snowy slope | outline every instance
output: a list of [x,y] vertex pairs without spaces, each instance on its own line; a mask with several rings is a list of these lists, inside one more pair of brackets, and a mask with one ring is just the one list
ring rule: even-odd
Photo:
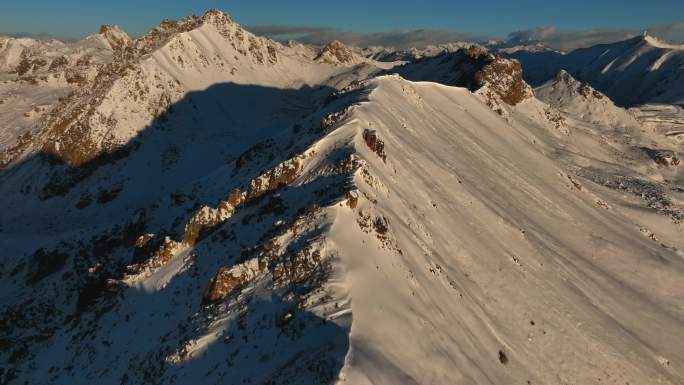
[[[668,336],[682,334],[681,283],[682,255],[650,241],[616,209],[601,208],[589,186],[578,189],[571,178],[528,139],[529,132],[516,121],[509,125],[466,90],[425,83],[412,83],[394,78],[378,79],[369,102],[358,108],[350,125],[358,132],[371,127],[385,143],[386,163],[365,150],[370,172],[378,181],[370,184],[357,177],[362,198],[356,213],[340,208],[331,234],[347,267],[352,316],[351,347],[341,376],[349,383],[391,384],[396,383],[595,383],[599,378],[620,383],[681,382],[683,373],[670,364],[682,358],[681,345]],[[375,234],[377,239],[362,242],[364,216],[389,222],[388,234]]]
[[447,52],[434,56],[425,57],[412,62],[405,63],[386,72],[399,74],[404,78],[415,81],[427,81],[454,86],[465,87],[481,96],[483,101],[501,115],[505,115],[507,110],[506,105],[513,106],[533,96],[530,86],[523,79],[523,72],[520,63],[515,60],[503,58],[496,54],[488,52],[485,48],[475,45],[460,49],[454,52]]
[[684,171],[676,162],[680,144],[664,131],[644,126],[601,94],[566,76],[531,92],[517,63],[474,48],[416,61],[394,69],[367,60],[324,63],[305,47],[279,44],[247,33],[224,13],[215,12],[162,24],[141,38],[129,41],[113,28],[102,32],[124,43],[88,83],[58,105],[61,109],[40,122],[42,130],[0,174],[0,279],[0,382],[72,384],[337,384],[645,384],[678,384],[684,382],[684,349],[676,337],[684,333],[684,237]]
[[555,78],[534,90],[535,96],[571,117],[579,119],[591,124],[609,126],[614,128],[627,127],[636,127],[640,125],[634,116],[628,111],[616,106],[607,96],[594,89],[588,84],[577,81],[568,72],[561,70]]
[[[90,36],[78,42],[67,44],[57,41],[41,41],[25,38],[0,38],[0,115],[4,117],[0,125],[0,166],[3,166],[18,154],[40,129],[41,121],[48,114],[68,95],[94,78],[98,68],[112,60],[114,47],[119,48],[121,43],[126,41],[127,35],[115,27],[108,27],[99,34]],[[117,46],[111,43],[119,42]]]
[[628,106],[650,103],[684,104],[684,71],[681,67],[684,63],[684,47],[663,43],[647,34],[620,42],[598,45],[593,47],[578,49],[566,54],[552,51],[532,51],[520,50],[509,55],[522,63],[526,73],[526,80],[536,87],[554,77],[559,70],[563,69],[579,80],[587,83],[607,95],[619,105]]
[[[256,36],[244,30],[228,16],[218,11],[211,11],[202,16],[193,16],[175,22],[167,21],[135,41],[131,41],[114,27],[103,27],[100,38],[116,49],[113,61],[98,69],[95,76],[61,101],[58,109],[33,123],[39,130],[31,148],[10,149],[5,163],[40,150],[73,165],[79,165],[104,153],[115,151],[127,142],[170,105],[181,99],[186,93],[201,90],[218,83],[249,84],[280,88],[328,87],[327,80],[335,77],[333,87],[344,86],[344,77],[337,76],[352,71],[350,64],[359,64],[355,71],[367,74],[378,69],[371,64],[351,63],[320,63],[302,56],[296,48],[286,47],[268,39]],[[347,82],[355,79],[360,75],[352,74]]]
[[669,137],[680,140],[684,140],[684,108],[673,105],[643,105],[631,109],[635,116],[642,122],[644,126],[661,133]]

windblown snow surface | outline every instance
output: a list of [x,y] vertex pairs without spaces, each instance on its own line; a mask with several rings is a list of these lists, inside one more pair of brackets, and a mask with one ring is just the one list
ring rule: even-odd
[[[684,382],[684,239],[682,235],[684,180],[678,158],[681,142],[675,137],[642,125],[636,113],[618,108],[608,98],[568,76],[527,94],[514,106],[503,103],[484,85],[480,91],[400,77],[384,62],[318,63],[266,39],[253,37],[219,12],[211,12],[161,47],[127,63],[129,69],[100,94],[81,93],[61,106],[68,116],[85,104],[95,112],[56,128],[50,124],[0,172],[0,239],[2,260],[0,267],[0,381],[11,384],[563,384],[680,384]],[[87,153],[67,153],[54,143],[84,138],[116,138],[120,147],[93,146]]]

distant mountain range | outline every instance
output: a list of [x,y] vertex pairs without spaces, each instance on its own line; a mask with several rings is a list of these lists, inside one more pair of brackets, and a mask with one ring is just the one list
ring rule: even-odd
[[526,79],[532,85],[539,85],[554,77],[561,69],[568,72],[578,79],[590,83],[613,99],[620,106],[631,106],[652,103],[659,103],[684,105],[684,45],[675,45],[664,43],[649,35],[643,35],[625,41],[575,50],[566,54],[550,50],[519,50],[509,55],[522,63],[525,69]]

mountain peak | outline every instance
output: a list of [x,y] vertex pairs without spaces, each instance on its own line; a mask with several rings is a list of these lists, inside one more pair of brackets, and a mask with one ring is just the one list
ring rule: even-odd
[[615,105],[611,99],[588,84],[577,80],[567,70],[560,70],[554,79],[535,89],[535,95],[541,100],[564,114],[579,120],[605,127],[637,127],[638,124],[632,115],[625,110]]
[[564,69],[560,69],[555,78],[555,83],[557,84],[562,82],[563,83],[570,85],[574,85],[578,83],[579,83],[571,74]]
[[663,41],[656,37],[648,34],[645,30],[640,38],[647,44],[655,48],[671,49],[678,50],[684,50],[684,44],[673,44]]
[[104,35],[113,32],[124,32],[117,25],[103,24],[103,26],[102,24],[98,33]]
[[181,33],[188,32],[208,24],[212,25],[220,31],[224,31],[234,24],[233,19],[226,13],[215,9],[207,11],[203,16],[192,15],[178,20],[166,19],[143,36],[135,41],[136,48],[143,53],[148,53],[161,46],[174,36]]
[[216,25],[225,26],[223,25],[235,23],[234,22],[233,18],[227,13],[217,9],[209,9],[202,17],[201,15],[201,20],[205,23],[212,23]]
[[684,50],[684,44],[676,44],[670,43],[659,38],[649,33],[648,30],[644,30],[640,34],[630,38],[624,41],[626,43],[642,46],[645,46],[655,48],[677,50]]
[[333,64],[353,64],[359,61],[353,51],[343,43],[337,40],[333,40],[322,48],[315,60],[318,61]]
[[[555,80],[553,82],[553,86],[555,89],[564,88],[574,94],[580,95],[586,99],[592,97],[595,99],[602,99],[606,96],[596,90],[588,84],[583,83],[575,78],[568,72],[564,69],[561,69],[556,76]],[[562,83],[565,87],[559,87]]]
[[105,25],[100,26],[99,34],[105,38],[110,45],[112,49],[116,50],[119,49],[124,48],[131,43],[131,39],[127,33],[115,25]]

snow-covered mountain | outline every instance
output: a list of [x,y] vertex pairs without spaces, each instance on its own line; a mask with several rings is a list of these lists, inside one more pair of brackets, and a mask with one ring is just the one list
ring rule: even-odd
[[21,144],[31,141],[30,136],[36,131],[35,127],[62,99],[80,87],[84,87],[95,78],[98,68],[111,61],[118,43],[126,41],[127,36],[116,27],[106,27],[100,33],[73,44],[67,44],[57,41],[42,41],[25,38],[0,38],[0,115],[4,117],[0,123],[0,165],[4,165],[19,152],[19,147],[9,148],[19,140]]
[[621,106],[633,106],[643,104],[684,104],[684,45],[667,44],[654,37],[645,34],[624,41],[579,49],[566,53],[548,50],[517,50],[509,55],[519,60],[525,69],[526,80],[536,87],[551,79],[562,69],[570,73],[573,77],[588,83],[608,96]]
[[[188,92],[205,89],[215,83],[256,84],[262,86],[299,88],[327,86],[326,81],[336,82],[333,86],[344,86],[344,79],[333,76],[346,72],[349,64],[362,64],[353,58],[343,62],[332,62],[320,59],[313,61],[301,56],[297,50],[254,35],[241,28],[226,15],[219,12],[210,12],[200,17],[191,17],[177,21],[166,21],[141,38],[131,42],[114,28],[104,27],[97,37],[101,42],[113,41],[106,46],[120,47],[113,59],[97,68],[96,75],[82,79],[84,84],[62,99],[58,109],[38,122],[30,121],[38,127],[43,138],[32,141],[42,146],[44,151],[72,165],[78,165],[91,160],[103,152],[111,152],[127,142],[156,117]],[[9,162],[23,151],[31,153],[24,145],[19,149],[10,147],[4,163]],[[35,135],[30,131],[24,130],[23,134]],[[36,104],[32,97],[27,101]],[[356,70],[363,74],[363,68]]]
[[572,77],[567,71],[561,70],[554,79],[535,89],[534,93],[536,97],[572,117],[591,124],[616,128],[627,127],[638,127],[640,124],[632,113],[615,105],[607,96],[596,90],[588,84],[580,82]]
[[496,54],[488,52],[485,48],[475,45],[460,49],[454,52],[447,52],[434,56],[423,57],[415,61],[403,64],[389,71],[399,73],[404,78],[415,81],[427,81],[454,86],[464,87],[479,94],[491,108],[503,115],[506,110],[501,104],[514,106],[532,96],[532,91],[528,84],[523,80],[523,72],[520,63],[514,60],[503,58]]
[[[684,238],[684,178],[678,137],[652,127],[654,110],[623,110],[606,96],[565,73],[533,91],[519,63],[474,46],[419,59],[379,62],[337,42],[321,48],[279,43],[250,34],[223,12],[214,11],[163,24],[133,40],[116,27],[104,27],[96,38],[107,53],[81,69],[88,75],[21,130],[31,134],[8,140],[0,176],[0,304],[0,383],[109,384],[337,384],[544,384],[649,383],[678,384],[684,382],[684,348],[677,337],[684,332]],[[17,92],[50,94],[47,83],[23,82],[9,70],[1,74]],[[80,52],[73,44],[58,49]]]
[[372,46],[364,48],[361,53],[364,57],[371,58],[378,61],[385,62],[409,62],[425,58],[433,57],[442,54],[455,52],[461,49],[470,47],[473,44],[469,42],[453,42],[453,43],[434,45],[430,45],[422,48],[412,48],[404,50],[399,50],[389,47]]

